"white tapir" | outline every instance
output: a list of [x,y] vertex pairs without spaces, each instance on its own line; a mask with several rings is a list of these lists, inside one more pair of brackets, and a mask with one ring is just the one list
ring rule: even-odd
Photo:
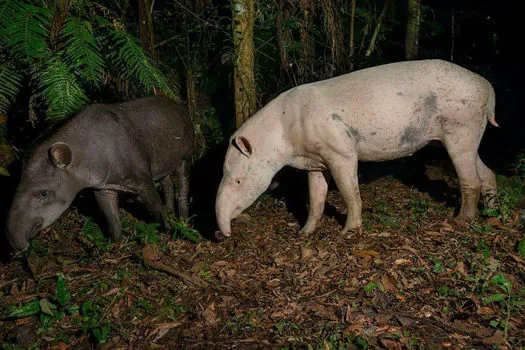
[[360,231],[362,226],[361,205],[357,171],[359,161],[384,161],[411,155],[434,139],[444,144],[459,176],[462,198],[458,220],[472,220],[475,216],[481,191],[486,206],[493,207],[497,205],[495,174],[483,163],[478,154],[478,147],[488,121],[495,126],[495,93],[490,83],[482,77],[457,65],[441,60],[422,60],[388,64],[365,69],[330,79],[296,87],[281,94],[247,121],[231,138],[224,164],[223,176],[216,199],[216,214],[219,228],[225,236],[231,235],[231,220],[243,212],[266,190],[275,174],[286,165],[308,171],[309,197],[309,213],[307,221],[301,231],[308,233],[313,232],[323,213],[330,174],[336,182],[348,208],[347,220],[342,233],[352,230]]

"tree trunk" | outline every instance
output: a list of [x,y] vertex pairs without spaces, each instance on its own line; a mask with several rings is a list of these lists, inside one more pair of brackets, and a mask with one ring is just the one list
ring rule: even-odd
[[391,0],[385,0],[380,16],[379,16],[377,24],[372,37],[368,48],[365,55],[367,57],[369,57],[373,51],[374,50],[376,41],[378,36],[385,16],[388,8],[388,6]]
[[254,0],[232,0],[233,21],[234,57],[234,76],[236,123],[238,129],[249,117],[255,113],[256,109],[255,83],[254,74],[254,44],[253,40],[254,18]]
[[303,83],[309,80],[309,76],[313,73],[313,62],[315,54],[315,44],[309,30],[313,27],[314,14],[315,6],[312,7],[311,0],[300,0],[299,4],[302,14],[302,19],[300,23],[300,41],[303,45],[302,56],[299,60],[298,65],[298,74],[300,78],[300,82]]
[[320,2],[323,19],[324,28],[330,44],[332,64],[331,72],[331,76],[344,70],[343,56],[344,42],[343,29],[342,27],[341,18],[337,9],[337,4],[336,0],[321,0]]
[[150,0],[138,0],[139,16],[139,31],[142,47],[146,49],[150,54],[153,59],[157,59],[156,52],[154,42],[154,38],[153,23],[151,3]]
[[284,5],[283,0],[278,1],[278,7],[275,20],[276,20],[276,36],[277,44],[279,51],[280,60],[282,69],[286,72],[288,72],[290,68],[290,64],[289,57],[286,50],[286,45],[289,38],[289,34],[285,28],[283,28]]
[[351,11],[350,30],[349,49],[350,71],[354,70],[353,69],[354,57],[354,48],[355,42],[354,44],[355,28],[355,14],[356,0],[351,0]]
[[407,26],[405,42],[405,58],[408,60],[412,60],[417,58],[418,54],[418,43],[420,23],[421,11],[421,0],[408,0]]

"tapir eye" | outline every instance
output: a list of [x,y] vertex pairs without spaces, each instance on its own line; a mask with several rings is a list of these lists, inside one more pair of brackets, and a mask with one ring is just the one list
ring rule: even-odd
[[240,179],[237,179],[236,182],[236,184],[240,185],[241,183]]
[[49,192],[44,190],[45,191],[40,191],[38,195],[38,199],[40,200],[44,200],[48,198],[49,196]]

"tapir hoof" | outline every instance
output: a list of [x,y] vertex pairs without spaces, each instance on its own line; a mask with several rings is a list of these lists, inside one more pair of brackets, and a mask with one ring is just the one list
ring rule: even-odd
[[361,225],[356,226],[358,227],[353,228],[349,228],[345,227],[340,233],[340,235],[348,239],[352,238],[356,236],[360,236],[364,233],[363,232]]

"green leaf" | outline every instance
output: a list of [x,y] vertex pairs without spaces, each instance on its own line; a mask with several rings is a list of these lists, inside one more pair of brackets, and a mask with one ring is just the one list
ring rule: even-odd
[[520,242],[518,246],[518,253],[523,257],[525,257],[525,236]]
[[492,283],[497,285],[501,288],[509,295],[510,295],[512,289],[512,285],[510,281],[508,281],[504,275],[497,275],[493,277],[492,276],[491,281]]
[[55,314],[54,310],[56,310],[57,306],[45,299],[41,299],[39,305],[40,303],[40,308],[42,312],[51,316],[54,316]]
[[107,326],[103,326],[103,327],[93,329],[92,332],[94,336],[101,344],[105,343],[109,334],[110,330],[111,329]]
[[56,297],[59,304],[63,307],[69,302],[70,298],[70,293],[68,289],[67,288],[66,283],[62,275],[59,275],[57,279],[56,292]]
[[122,30],[111,30],[111,36],[118,49],[118,55],[114,58],[116,61],[116,66],[119,67],[125,77],[140,82],[146,92],[159,88],[171,97],[175,97],[172,91],[166,82],[164,77],[155,63],[140,46],[137,40],[132,37],[126,32]]
[[501,301],[505,300],[507,296],[504,294],[499,293],[490,296],[483,299],[483,304],[486,305],[490,303]]
[[9,172],[4,168],[2,167],[0,167],[0,175],[5,176],[10,176]]
[[364,289],[365,293],[368,294],[375,290],[376,289],[380,289],[383,293],[385,290],[385,289],[383,285],[381,283],[377,282],[370,282]]
[[22,75],[9,63],[4,64],[0,63],[0,113],[5,113],[15,98],[18,93],[21,86]]
[[20,318],[25,317],[39,313],[41,310],[40,305],[40,301],[36,299],[23,305],[21,308],[13,310],[6,315],[6,317],[11,318]]
[[65,118],[78,111],[88,100],[86,95],[77,78],[68,65],[57,57],[50,60],[39,76],[40,85],[43,90],[42,93],[46,100],[48,105],[48,118],[57,120]]
[[50,36],[49,32],[51,16],[51,11],[47,8],[21,2],[12,14],[12,18],[8,19],[5,31],[8,37],[7,42],[11,49],[12,54],[19,55],[31,63],[43,57],[48,50],[48,45],[47,40]]
[[75,68],[75,70],[83,79],[92,83],[97,86],[103,84],[104,62],[100,50],[100,46],[93,32],[92,26],[90,22],[81,20],[70,16],[66,21],[61,33],[66,39],[66,57],[65,62],[69,65]]

